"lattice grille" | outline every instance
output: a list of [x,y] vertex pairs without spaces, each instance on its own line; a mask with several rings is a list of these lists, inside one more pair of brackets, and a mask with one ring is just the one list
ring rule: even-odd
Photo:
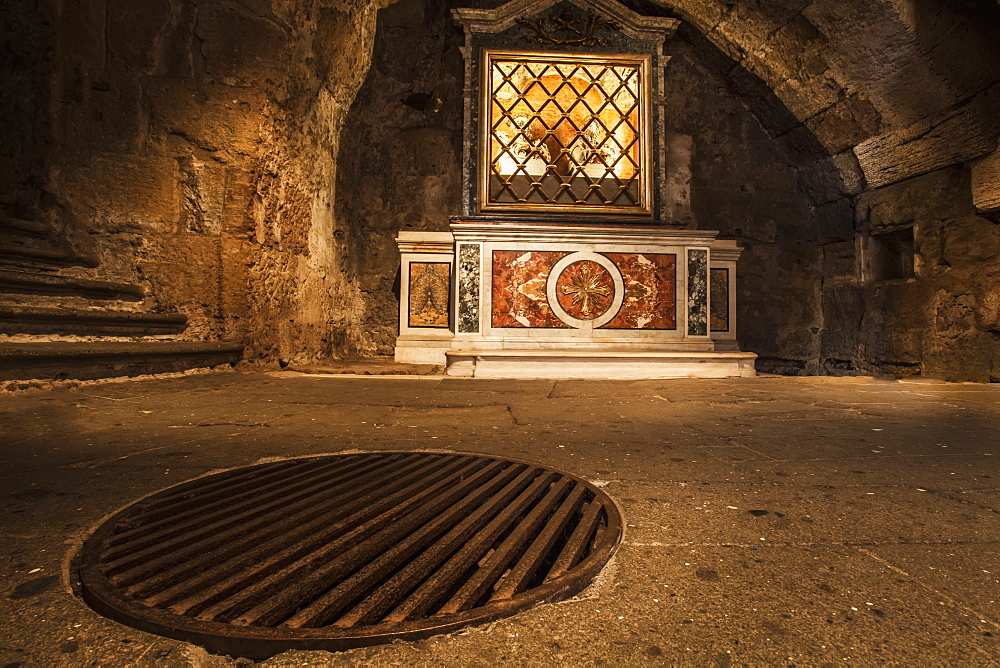
[[536,204],[541,205],[643,208],[642,75],[642,64],[634,61],[594,60],[565,61],[494,56],[489,62],[489,88],[487,198],[489,204]]

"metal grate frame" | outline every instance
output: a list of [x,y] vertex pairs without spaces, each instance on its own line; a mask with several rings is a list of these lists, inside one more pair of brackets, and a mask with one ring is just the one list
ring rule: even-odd
[[415,639],[510,615],[542,602],[569,597],[585,587],[612,555],[621,538],[621,518],[615,506],[601,490],[566,473],[516,460],[444,453],[385,452],[290,459],[212,474],[165,490],[127,506],[102,525],[85,543],[78,563],[83,598],[99,613],[142,630],[200,644],[217,653],[264,658],[289,649],[343,649],[403,639]]

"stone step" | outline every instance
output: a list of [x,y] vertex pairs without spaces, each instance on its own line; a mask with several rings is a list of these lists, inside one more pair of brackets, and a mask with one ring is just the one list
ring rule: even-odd
[[338,360],[326,360],[314,364],[292,365],[286,367],[286,371],[293,371],[313,375],[358,375],[371,376],[394,375],[442,375],[444,370],[442,365],[414,363],[405,363],[395,362],[392,357],[373,357],[369,358]]
[[6,264],[23,265],[39,265],[43,268],[76,266],[95,267],[99,264],[98,258],[92,254],[82,253],[71,248],[63,241],[55,240],[51,227],[44,223],[22,220],[0,216],[0,260]]
[[101,336],[148,336],[181,333],[186,327],[186,316],[178,314],[164,314],[137,312],[0,305],[0,334],[45,334]]
[[0,344],[0,381],[53,380],[70,379],[83,380],[132,376],[147,374],[175,372],[193,369],[213,367],[225,364],[235,365],[242,358],[243,346],[229,342],[198,342],[155,341],[151,342],[40,342]]
[[485,378],[642,380],[646,379],[755,377],[756,353],[736,352],[623,349],[584,349],[564,347],[545,349],[516,349],[448,350],[446,376]]
[[17,294],[63,296],[76,296],[90,299],[134,301],[141,300],[146,294],[144,288],[137,285],[99,280],[59,276],[21,271],[0,269],[0,293]]
[[0,233],[0,261],[19,266],[64,267],[79,266],[92,268],[99,266],[99,259],[94,255],[78,252],[72,249],[46,241],[31,243],[27,243],[10,235]]
[[35,221],[31,221],[14,218],[0,214],[0,230],[4,230],[9,234],[23,236],[31,236],[39,238],[49,238],[52,234],[52,229],[49,224]]

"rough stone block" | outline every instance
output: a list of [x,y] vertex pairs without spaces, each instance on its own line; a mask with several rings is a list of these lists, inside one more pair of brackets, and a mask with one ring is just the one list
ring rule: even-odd
[[363,82],[370,65],[375,29],[375,3],[368,3],[364,10],[351,13],[341,11],[335,6],[321,8],[315,27],[314,45],[315,55],[312,64],[317,78],[325,84],[335,98],[348,105]]
[[975,296],[970,293],[956,293],[940,289],[935,295],[932,306],[934,314],[934,331],[944,337],[956,337],[975,328]]
[[873,361],[882,361],[896,363],[917,363],[921,360],[923,335],[933,324],[934,319],[932,302],[933,288],[927,281],[889,281],[875,284],[870,291],[869,304],[861,327],[869,343],[869,358]]
[[246,82],[259,81],[270,76],[284,75],[289,38],[276,22],[262,17],[249,16],[232,8],[220,6],[207,6],[201,12],[197,25],[197,35],[202,41],[206,72],[211,75],[236,82]]
[[917,277],[931,277],[947,271],[949,267],[944,258],[944,236],[943,232],[945,223],[940,221],[935,221],[927,223],[919,223],[913,226],[914,242],[914,272]]
[[855,235],[854,220],[854,204],[849,198],[844,198],[815,208],[813,216],[813,226],[815,234],[815,238],[820,245],[848,241],[853,241]]
[[826,52],[830,64],[840,72],[850,72],[852,80],[865,82],[866,91],[888,125],[905,127],[940,111],[944,103],[957,102],[953,91],[919,47],[913,31],[903,20],[904,12],[888,10],[885,3],[851,2],[813,2],[801,12],[835,47]]
[[824,204],[861,193],[864,189],[864,178],[856,159],[852,151],[846,151],[836,155],[829,159],[822,159],[798,170],[798,182],[799,190],[808,196],[815,205]]
[[[933,325],[933,307],[931,303],[934,295],[934,286],[928,281],[918,281],[912,279],[904,281],[888,281],[877,283],[870,290],[870,307],[867,312],[864,329],[878,336],[895,336],[899,333],[915,330],[926,330]],[[919,359],[919,349],[912,353],[915,359]]]
[[211,166],[194,157],[179,160],[182,220],[182,227],[191,233],[211,235],[216,235],[221,232],[224,201],[226,190],[226,178],[227,172],[225,168]]
[[730,42],[746,48],[763,42],[780,26],[754,9],[746,6],[745,2],[739,5],[715,26],[714,31]]
[[1000,127],[992,116],[984,95],[927,120],[918,122],[904,129],[874,137],[859,144],[855,150],[868,182],[872,187],[880,187],[978,157],[995,150]]
[[724,234],[764,243],[771,243],[775,241],[779,228],[792,229],[805,226],[808,219],[808,213],[801,199],[778,192],[767,192],[765,197],[749,190],[745,191],[732,187],[692,186],[692,202],[695,219],[701,229],[718,229]]
[[254,258],[255,244],[244,238],[234,238],[224,234],[220,239],[222,284],[220,308],[226,337],[231,340],[243,340],[246,336],[249,325],[250,311],[250,271]]
[[799,121],[791,111],[785,101],[765,86],[765,90],[759,95],[743,98],[743,102],[746,107],[760,122],[768,134],[772,137],[776,137],[786,134],[799,125]]
[[860,196],[855,210],[859,221],[870,220],[872,232],[888,231],[916,223],[928,223],[967,215],[974,212],[970,192],[968,170],[962,167],[954,167],[934,172],[893,185],[869,191]]
[[828,74],[820,75],[793,75],[774,82],[773,92],[791,112],[799,123],[801,119],[808,119],[820,114],[834,104],[840,96],[840,85]]
[[127,232],[147,234],[163,234],[175,231],[179,218],[178,168],[175,160],[153,156],[134,156],[106,153],[95,155],[89,163],[66,169],[66,196],[77,218],[89,222],[91,233],[112,233]]
[[218,333],[221,301],[220,286],[221,271],[219,238],[188,235],[163,235],[147,240],[144,256],[137,264],[139,273],[150,282],[151,291],[159,306],[169,311],[175,310],[189,316],[189,327],[185,334],[204,336]]
[[735,63],[741,63],[746,56],[746,51],[738,44],[732,42],[730,36],[713,27],[705,35],[705,39],[727,58]]
[[[190,146],[216,154],[218,158],[235,159],[241,156],[255,157],[263,151],[262,136],[265,131],[266,95],[259,90],[214,84],[201,85],[189,80],[158,78],[149,82],[147,89],[151,118],[151,139],[166,153],[172,153],[179,157],[187,157],[190,153]],[[183,138],[188,150],[171,150],[171,139]]]
[[831,106],[807,121],[806,125],[813,133],[821,144],[831,153],[840,153],[853,147],[879,129],[880,117],[869,101],[859,95],[854,94]]
[[832,329],[820,331],[820,358],[826,362],[853,362],[861,356],[860,332],[856,329]]
[[824,286],[822,294],[822,303],[824,328],[830,330],[859,331],[866,311],[866,304],[865,289],[861,285],[843,284]]
[[976,216],[968,216],[948,221],[943,228],[944,248],[943,254],[946,262],[953,267],[963,266],[972,263],[992,262],[995,264],[1000,254],[1000,226],[987,219]]
[[686,0],[678,4],[677,9],[681,17],[698,27],[699,31],[704,34],[710,30],[726,16],[728,10],[726,6],[716,0]]
[[838,279],[854,280],[857,275],[857,255],[854,240],[833,243],[823,246],[823,280]]
[[754,31],[752,34],[760,40],[766,39],[777,28],[795,19],[804,8],[814,0],[736,0],[735,12],[736,16],[745,20],[752,20],[762,26],[763,30]]
[[235,167],[227,169],[226,184],[226,191],[223,203],[223,230],[233,235],[249,237],[254,231],[256,224],[251,215],[251,210],[256,189],[257,178],[255,173]]
[[88,69],[98,70],[107,66],[108,48],[107,50],[108,5],[111,0],[63,0],[60,9],[64,15],[73,17],[73,29],[64,31],[61,35],[63,52],[70,54]]
[[663,212],[666,218],[671,221],[682,222],[690,222],[693,218],[691,207],[691,189],[693,149],[693,139],[690,135],[678,133],[666,132],[665,141],[666,146],[665,173]]
[[987,156],[973,163],[971,170],[973,200],[974,204],[979,211],[986,212],[1000,211],[1000,148]]
[[144,0],[138,3],[131,0],[108,0],[108,49],[114,58],[121,60],[133,71],[152,72],[157,65],[159,51],[156,47],[160,41],[161,33],[167,30],[172,10],[170,0]]
[[[982,276],[973,289],[975,297],[975,325],[978,330],[1000,335],[1000,269],[996,269]],[[1000,348],[1000,340],[996,343]]]
[[[815,364],[819,357],[820,345],[820,338],[816,326],[805,329],[797,329],[782,333],[778,340],[777,351],[777,356],[785,359],[807,361]],[[811,373],[807,369],[803,369],[807,373]]]
[[868,359],[878,366],[919,365],[924,355],[924,345],[925,331],[920,329],[893,329],[876,333],[874,341],[867,346]]
[[80,129],[87,128],[87,135],[82,145],[88,145],[93,150],[115,152],[138,152],[144,138],[142,99],[142,89],[137,77],[133,76],[121,71],[105,71],[98,74],[93,81],[86,111],[90,116]]
[[280,191],[280,200],[277,204],[277,215],[274,224],[273,230],[282,250],[297,255],[307,254],[309,250],[308,237],[312,224],[312,206],[313,202],[311,193],[307,192],[293,183],[286,181]]
[[810,164],[830,155],[809,129],[801,125],[779,138],[781,142],[789,153],[793,160],[801,164]]
[[924,357],[923,361],[924,375],[959,382],[963,381],[982,382],[1000,382],[1000,345],[995,334],[975,331],[964,331],[960,333],[948,333],[928,332],[923,344]]

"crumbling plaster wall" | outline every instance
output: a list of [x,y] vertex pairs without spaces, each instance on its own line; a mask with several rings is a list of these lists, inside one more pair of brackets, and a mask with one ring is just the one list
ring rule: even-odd
[[338,146],[344,117],[367,71],[379,3],[362,0],[62,0],[58,4],[56,99],[53,109],[53,165],[46,188],[56,215],[70,226],[78,243],[101,256],[101,277],[146,283],[160,308],[189,316],[188,338],[240,340],[248,345],[247,359],[269,363],[307,360],[342,353],[354,345],[358,330],[349,326],[359,298],[355,282],[340,258],[345,257],[333,212]]

